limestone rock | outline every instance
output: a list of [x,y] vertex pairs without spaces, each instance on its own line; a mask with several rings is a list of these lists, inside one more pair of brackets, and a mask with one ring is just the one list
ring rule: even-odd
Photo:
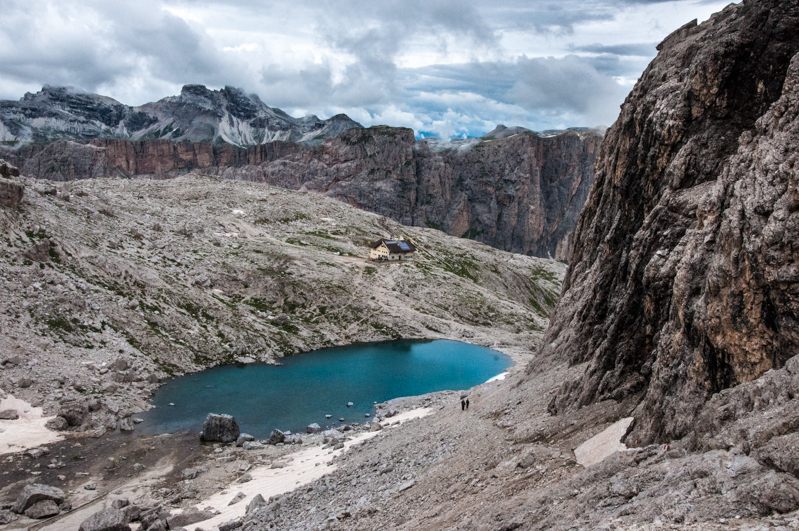
[[230,415],[209,413],[203,425],[202,439],[206,441],[215,442],[230,443],[236,441],[240,434],[240,429],[234,418]]
[[58,416],[64,418],[70,427],[80,426],[84,421],[88,413],[86,405],[80,401],[74,400],[62,404],[58,411]]
[[51,517],[59,514],[60,510],[58,504],[51,499],[48,499],[37,502],[24,511],[24,514],[30,518],[37,519],[42,519]]
[[45,426],[49,429],[53,430],[58,431],[66,430],[69,426],[67,419],[61,416],[56,416],[46,422]]
[[313,423],[309,425],[308,425],[306,429],[306,432],[310,434],[315,433],[319,433],[323,430],[322,429],[317,423]]
[[114,507],[109,507],[95,513],[81,523],[78,531],[130,531],[130,527],[126,519],[125,514],[122,510]]
[[41,484],[31,484],[24,487],[18,496],[13,509],[16,513],[21,514],[36,503],[43,501],[50,500],[57,504],[63,503],[65,497],[64,492],[59,488]]
[[262,507],[266,507],[267,503],[261,494],[256,494],[249,503],[246,510],[246,514],[248,515]]
[[236,445],[237,447],[241,447],[244,443],[250,441],[254,441],[254,437],[252,435],[245,433],[241,433],[239,437],[238,437],[236,441]]
[[8,409],[0,411],[0,420],[15,420],[19,419],[19,415],[17,409]]
[[276,429],[272,431],[268,440],[268,444],[273,445],[284,442],[286,438],[285,434],[280,430]]
[[231,531],[238,528],[242,527],[243,522],[241,518],[231,520],[227,521],[219,525],[219,531]]
[[246,498],[246,496],[243,492],[239,492],[232,498],[228,504],[229,506],[238,503],[244,499]]

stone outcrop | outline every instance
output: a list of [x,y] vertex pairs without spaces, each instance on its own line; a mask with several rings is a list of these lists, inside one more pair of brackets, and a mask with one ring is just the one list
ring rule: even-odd
[[227,87],[220,90],[210,90],[202,85],[185,85],[178,96],[173,96],[137,107],[131,107],[105,96],[77,91],[71,88],[46,86],[36,94],[27,93],[20,101],[0,101],[0,141],[11,143],[44,143],[59,140],[85,140],[97,138],[138,140],[163,138],[175,141],[226,143],[242,146],[256,145],[278,140],[292,142],[318,143],[358,124],[341,113],[324,121],[313,115],[295,119],[279,109],[267,107],[256,95],[247,95],[239,88]]
[[545,337],[542,357],[584,365],[584,373],[564,385],[550,403],[550,412],[557,413],[598,401],[632,399],[636,424],[626,440],[628,445],[670,440],[693,434],[706,401],[716,394],[781,367],[799,348],[799,269],[796,264],[799,233],[799,193],[796,146],[799,140],[799,7],[795,1],[749,1],[731,5],[702,24],[688,23],[659,44],[659,51],[623,105],[619,120],[608,130],[597,157],[595,184],[577,224],[574,248],[561,299]]
[[203,425],[202,437],[203,441],[214,442],[230,443],[236,441],[240,434],[240,429],[234,417],[230,415],[209,413]]
[[409,225],[436,228],[455,236],[473,239],[504,250],[568,261],[574,227],[593,180],[592,167],[601,136],[594,130],[569,130],[547,137],[519,128],[508,129],[478,139],[452,144],[430,141],[415,141],[411,129],[380,126],[366,129],[354,128],[316,147],[304,147],[296,143],[273,142],[242,149],[229,144],[175,143],[169,140],[132,141],[95,139],[88,143],[66,141],[25,146],[3,155],[21,167],[24,174],[56,181],[106,177],[134,177],[169,178],[197,169],[231,179],[263,182],[286,188],[314,191]]

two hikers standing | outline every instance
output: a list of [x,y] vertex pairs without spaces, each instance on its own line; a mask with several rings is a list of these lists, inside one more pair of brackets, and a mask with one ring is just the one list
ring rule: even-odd
[[463,398],[461,401],[462,410],[468,409],[469,407],[469,399],[467,398],[464,400]]

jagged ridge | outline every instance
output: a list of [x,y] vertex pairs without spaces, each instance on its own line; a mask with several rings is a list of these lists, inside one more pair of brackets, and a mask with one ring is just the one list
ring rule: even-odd
[[174,141],[207,142],[225,142],[238,146],[250,146],[278,140],[290,142],[317,143],[326,138],[333,137],[350,128],[361,126],[342,113],[325,120],[312,115],[301,118],[293,118],[281,110],[267,106],[255,95],[246,95],[242,89],[227,86],[220,90],[210,90],[202,85],[185,85],[179,96],[173,96],[137,107],[126,106],[109,97],[81,92],[71,88],[46,86],[36,94],[27,93],[20,101],[0,101],[0,141],[28,143],[52,142],[56,140],[125,139],[139,140],[164,138]]

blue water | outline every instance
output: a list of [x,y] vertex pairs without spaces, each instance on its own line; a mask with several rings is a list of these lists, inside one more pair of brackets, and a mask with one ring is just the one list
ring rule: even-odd
[[[145,420],[136,429],[145,433],[170,433],[183,430],[199,431],[208,412],[232,414],[243,431],[259,438],[265,437],[274,429],[304,432],[307,425],[314,422],[323,427],[342,425],[338,418],[345,418],[344,423],[366,422],[365,413],[374,414],[373,403],[404,396],[413,396],[441,390],[462,390],[484,382],[506,370],[513,363],[506,355],[487,348],[447,340],[427,341],[404,340],[324,349],[281,359],[282,366],[261,364],[221,366],[171,380],[159,389],[152,400],[157,408],[138,415]],[[352,407],[345,406],[349,402],[355,403]]]

